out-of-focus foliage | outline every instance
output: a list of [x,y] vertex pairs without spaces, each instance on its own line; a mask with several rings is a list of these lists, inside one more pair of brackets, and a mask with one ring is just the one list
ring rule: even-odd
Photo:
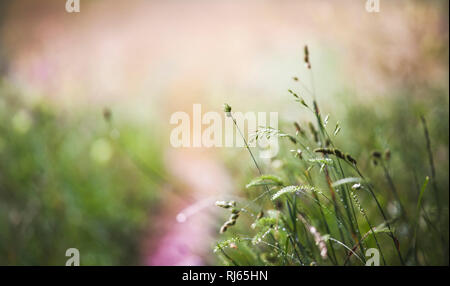
[[[358,265],[364,263],[365,253],[355,246],[358,240],[355,222],[351,225],[350,221],[355,215],[365,248],[381,248],[387,265],[401,264],[395,244],[399,247],[405,265],[448,265],[449,213],[448,149],[449,141],[449,101],[447,87],[424,88],[418,93],[406,87],[386,96],[375,97],[362,101],[350,93],[343,93],[332,98],[336,102],[334,110],[320,110],[322,119],[335,148],[352,155],[364,177],[347,164],[348,158],[341,159],[341,165],[337,163],[337,155],[333,154],[323,158],[313,151],[320,146],[326,147],[325,138],[316,144],[306,121],[299,122],[303,133],[297,132],[292,123],[282,123],[281,132],[293,135],[297,142],[280,138],[281,148],[279,154],[269,162],[261,161],[263,173],[275,175],[283,180],[282,186],[278,187],[267,183],[268,190],[259,185],[238,193],[247,198],[237,202],[237,209],[244,208],[240,220],[222,236],[215,252],[224,264],[253,265],[305,265],[314,264],[335,265],[349,264]],[[258,174],[249,156],[248,163],[236,173],[237,179],[236,186],[240,190]],[[247,227],[259,223],[256,215],[260,210],[264,210],[264,219],[271,218],[273,222],[261,230]],[[389,236],[390,232],[376,202],[367,190],[371,185],[395,236],[394,244]],[[329,172],[340,211],[336,211],[332,201],[333,194],[326,182],[326,168]],[[426,122],[433,161],[431,166],[422,116]],[[328,258],[324,260],[320,258],[321,247],[325,242],[328,248]],[[427,177],[431,180],[424,190],[424,196],[419,204],[419,194]],[[353,184],[361,182],[362,188],[356,184],[354,190],[344,188],[346,179]],[[370,220],[379,241],[374,240],[365,216]],[[348,252],[352,247],[361,260],[354,255],[348,259]],[[299,117],[307,108],[298,102]],[[235,164],[229,164],[230,169],[234,169]],[[340,240],[340,244],[330,239]],[[340,225],[341,220],[346,226]]]
[[[70,114],[62,112],[43,100],[33,102],[25,101],[21,94],[3,81],[0,87],[0,265],[64,265],[66,260],[65,253],[68,248],[79,248],[82,265],[121,265],[140,264],[139,249],[143,233],[149,226],[149,211],[157,199],[156,189],[163,175],[153,170],[162,170],[160,158],[160,147],[155,134],[144,133],[142,126],[117,120],[108,111],[102,116],[102,110],[71,110]],[[105,120],[104,115],[110,120]]]

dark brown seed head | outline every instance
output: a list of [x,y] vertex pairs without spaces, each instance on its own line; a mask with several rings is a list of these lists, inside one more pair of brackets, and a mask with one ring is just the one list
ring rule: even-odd
[[340,158],[345,160],[346,158],[343,152],[338,149],[333,149],[335,155]]
[[314,152],[319,153],[332,155],[334,154],[334,150],[333,149],[325,148],[316,148],[314,151]]
[[372,153],[372,157],[379,159],[380,159],[382,155],[381,152],[377,151],[373,151]]
[[110,109],[108,108],[104,108],[103,111],[103,115],[104,119],[108,122],[110,122],[112,117],[112,113]]
[[304,130],[302,129],[300,125],[296,122],[294,122],[294,125],[296,130],[300,135],[304,136],[305,134]]
[[304,60],[305,64],[308,69],[311,69],[311,66],[309,58],[309,50],[307,45],[305,45],[304,50]]
[[355,165],[357,164],[357,162],[351,155],[347,154],[346,157],[347,161]]
[[290,135],[288,137],[292,143],[296,144],[297,142],[296,138]]
[[319,110],[317,102],[315,100],[313,101],[314,111],[317,113],[315,114],[320,114],[320,110]]

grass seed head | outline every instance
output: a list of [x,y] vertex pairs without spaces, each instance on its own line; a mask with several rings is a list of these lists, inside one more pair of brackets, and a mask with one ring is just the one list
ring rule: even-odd
[[346,157],[347,161],[355,165],[357,164],[357,162],[351,155],[347,154]]
[[215,205],[222,208],[230,208],[235,206],[236,204],[236,202],[234,201],[216,201]]
[[305,45],[304,50],[304,60],[305,64],[308,69],[311,69],[311,65],[309,57],[309,50],[307,45]]
[[232,110],[231,106],[225,103],[224,104],[224,112],[225,112],[227,117],[231,117],[231,110]]
[[319,153],[332,155],[335,154],[334,150],[329,148],[318,148],[314,149],[314,152]]
[[294,125],[297,133],[303,136],[305,135],[305,132],[297,122],[294,122]]
[[110,122],[112,118],[112,113],[110,109],[108,108],[104,108],[103,111],[103,116],[105,120],[105,121]]
[[240,209],[232,208],[231,211],[232,214],[239,214],[240,211],[238,210]]
[[382,156],[381,152],[377,151],[373,151],[372,153],[372,157],[375,158],[380,159]]
[[225,225],[230,226],[231,226],[235,225],[236,221],[237,220],[229,220],[225,222]]
[[334,153],[337,157],[342,159],[345,160],[346,158],[344,153],[338,149],[333,149]]

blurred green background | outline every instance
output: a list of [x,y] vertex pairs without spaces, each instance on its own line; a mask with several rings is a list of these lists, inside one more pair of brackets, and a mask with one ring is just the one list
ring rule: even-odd
[[57,111],[49,104],[42,102],[33,105],[24,103],[18,91],[4,83],[1,88],[0,111],[0,180],[1,184],[0,201],[0,227],[1,231],[0,258],[1,264],[22,265],[64,265],[66,248],[77,247],[83,255],[82,263],[86,265],[112,265],[121,264],[130,265],[139,264],[139,246],[142,235],[150,226],[148,222],[152,206],[157,203],[158,197],[156,190],[162,180],[161,146],[146,133],[140,132],[141,127],[124,121],[112,129],[101,113],[84,109],[72,116]]

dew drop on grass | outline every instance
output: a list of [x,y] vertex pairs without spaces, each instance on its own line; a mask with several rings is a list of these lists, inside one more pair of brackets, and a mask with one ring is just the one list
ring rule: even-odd
[[183,213],[179,213],[176,217],[177,222],[180,223],[184,223],[187,219],[186,215]]

